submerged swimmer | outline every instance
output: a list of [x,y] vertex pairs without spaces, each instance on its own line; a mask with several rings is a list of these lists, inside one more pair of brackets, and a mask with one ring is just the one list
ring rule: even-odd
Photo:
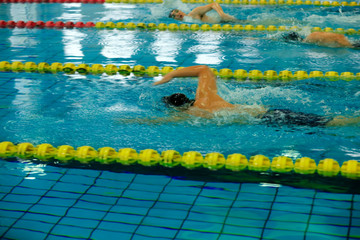
[[335,47],[360,48],[360,42],[354,43],[353,44],[342,34],[327,32],[314,32],[310,34],[305,38],[300,35],[296,32],[288,32],[290,33],[286,33],[281,37],[286,41],[296,41],[315,44],[322,46]]
[[[340,116],[330,118],[314,114],[295,112],[285,109],[269,109],[263,106],[254,107],[247,105],[237,105],[227,102],[217,94],[216,77],[210,68],[204,65],[197,66],[193,66],[173,71],[164,76],[162,80],[154,83],[154,85],[158,85],[163,84],[177,77],[197,77],[199,78],[195,99],[191,100],[182,93],[176,93],[166,97],[163,97],[163,101],[168,105],[174,107],[178,110],[189,115],[192,115],[205,118],[213,118],[218,111],[225,111],[232,112],[236,114],[246,113],[266,123],[275,124],[288,124],[312,126],[338,126],[353,125],[360,122],[360,117],[351,118],[347,118]],[[176,121],[181,120],[177,115],[176,118],[161,119],[164,122]]]
[[215,2],[207,5],[194,8],[191,12],[187,14],[177,9],[172,10],[169,15],[169,17],[174,19],[176,20],[183,21],[186,16],[190,17],[190,18],[199,20],[206,23],[215,23],[220,22],[206,15],[206,13],[212,10],[215,10],[219,15],[221,19],[221,22],[230,22],[239,21],[239,20],[229,15],[224,13],[223,9],[221,7],[218,3]]

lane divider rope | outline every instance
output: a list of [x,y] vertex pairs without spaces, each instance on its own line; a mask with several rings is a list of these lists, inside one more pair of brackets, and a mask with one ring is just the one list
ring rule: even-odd
[[222,154],[217,152],[209,153],[204,156],[200,153],[195,151],[186,152],[181,155],[178,151],[172,150],[167,150],[160,153],[153,149],[148,149],[142,150],[138,153],[135,149],[129,148],[124,148],[117,150],[111,147],[102,147],[97,150],[90,146],[81,146],[76,149],[72,146],[66,145],[55,147],[47,143],[40,144],[36,146],[27,142],[16,144],[9,141],[0,142],[0,157],[5,159],[10,158],[17,157],[21,159],[30,159],[35,158],[41,161],[48,162],[55,160],[61,163],[68,163],[75,162],[83,164],[89,164],[93,162],[106,165],[119,163],[123,165],[134,165],[139,164],[147,167],[160,165],[169,168],[180,166],[190,170],[199,168],[203,168],[215,171],[222,169],[228,170],[232,172],[239,172],[244,171],[282,173],[297,175],[315,175],[328,178],[341,176],[349,179],[356,180],[360,180],[360,162],[354,160],[350,160],[343,162],[342,166],[334,159],[328,158],[320,160],[318,166],[313,158],[304,157],[294,160],[286,156],[279,156],[275,157],[271,160],[267,157],[263,155],[258,155],[252,156],[248,159],[244,155],[237,153],[231,154],[226,157]]
[[[266,26],[262,25],[246,25],[234,24],[236,25],[226,24],[223,25],[219,24],[186,24],[184,23],[180,24],[172,23],[168,24],[162,23],[157,24],[153,23],[135,23],[131,22],[127,23],[121,22],[113,23],[115,22],[77,22],[75,23],[71,21],[67,22],[59,21],[56,22],[50,21],[45,22],[41,21],[33,22],[35,21],[23,21],[21,20],[16,22],[12,20],[8,21],[0,20],[0,28],[7,28],[11,29],[16,28],[26,28],[30,29],[37,28],[58,29],[89,28],[104,29],[111,30],[115,29],[124,30],[134,30],[138,29],[143,30],[176,31],[215,31],[234,32],[245,31],[249,32],[253,31],[264,32],[273,32],[280,31],[278,32],[291,31],[299,31],[303,28],[296,26],[278,26],[270,25]],[[311,32],[331,32],[350,35],[360,35],[360,29],[348,28],[350,29],[338,28],[334,29],[329,27],[322,28],[318,27],[311,27]]]
[[[139,77],[142,76],[147,76],[152,77],[160,75],[164,75],[174,70],[174,68],[170,66],[159,67],[157,66],[152,66],[146,67],[141,65],[137,65],[132,67],[128,65],[121,65],[117,66],[113,64],[104,65],[98,64],[89,65],[84,63],[76,65],[73,63],[67,63],[63,64],[58,62],[50,63],[42,62],[37,64],[34,62],[27,62],[23,63],[18,61],[11,62],[5,61],[0,61],[0,72],[24,72],[31,73],[35,72],[40,73],[53,73],[53,74],[61,72],[68,74],[102,74],[113,75],[120,74],[126,76],[132,74]],[[259,70],[253,70],[247,71],[243,69],[232,70],[228,68],[219,69],[211,68],[215,75],[223,79],[234,79],[239,81],[250,80],[263,80],[272,81],[279,80],[283,81],[302,80],[310,78],[320,78],[334,81],[341,80],[349,81],[354,80],[360,80],[360,72],[355,74],[351,72],[342,72],[330,71],[326,72],[318,71],[311,71],[310,73],[301,70],[294,72],[287,70],[280,71],[279,73],[273,70],[267,70],[263,72]],[[184,67],[179,67],[175,69],[180,69]]]
[[[338,6],[349,6],[353,7],[355,6],[359,6],[360,4],[354,1],[350,2],[342,1],[343,2],[333,1],[318,1],[304,0],[306,1],[298,0],[215,0],[217,1],[209,0],[182,0],[183,3],[198,4],[205,4],[215,2],[222,4],[245,5],[294,5],[298,6],[302,5],[331,7]],[[0,3],[85,3],[83,4],[90,3],[94,4],[95,3],[99,4],[108,3],[126,3],[130,4],[153,3],[163,3],[163,0],[0,0]]]
[[[216,2],[220,4],[225,4],[246,5],[304,5],[323,6],[327,7],[334,6],[359,6],[360,3],[358,3],[354,1],[350,2],[346,2],[344,1],[340,3],[336,1],[321,1],[315,0],[317,1],[305,0],[306,1],[299,0],[218,0],[214,1],[210,0],[182,0],[183,3],[207,3]],[[111,1],[113,0],[106,0],[106,2]]]

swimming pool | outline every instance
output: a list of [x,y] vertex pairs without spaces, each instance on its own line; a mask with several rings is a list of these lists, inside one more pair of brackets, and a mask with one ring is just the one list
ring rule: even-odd
[[[133,169],[125,174],[115,170],[90,169],[86,166],[54,166],[22,159],[19,163],[2,161],[1,202],[1,233],[4,238],[24,239],[24,235],[36,239],[72,238],[83,239],[119,238],[124,239],[229,239],[241,237],[245,239],[350,239],[359,237],[359,194],[338,194],[305,188],[299,189],[273,183],[230,183],[208,179],[180,179],[163,174],[155,175],[142,174]],[[96,149],[107,146],[117,149],[129,147],[137,150],[154,149],[159,152],[171,149],[181,152],[196,151],[204,156],[213,151],[226,155],[239,152],[249,158],[257,154],[263,154],[268,157],[285,156],[292,158],[311,157],[317,162],[326,158],[336,159],[340,164],[350,159],[359,160],[359,128],[355,126],[336,128],[285,126],[265,126],[250,118],[245,126],[234,124],[229,116],[220,116],[214,120],[192,118],[180,123],[149,124],[144,120],[167,116],[170,112],[161,102],[161,97],[179,91],[195,96],[196,79],[180,79],[166,86],[152,87],[152,83],[162,77],[137,76],[131,75],[52,74],[1,72],[1,140],[17,143],[30,142],[35,145],[49,143],[53,145],[91,146]],[[303,44],[293,44],[280,41],[282,32],[252,31],[173,31],[83,28],[65,29],[35,29],[5,28],[1,30],[1,60],[8,61],[88,64],[172,67],[206,64],[219,70],[224,68],[266,71],[316,71],[359,72],[359,51],[352,49],[336,49]],[[338,115],[353,116],[359,113],[359,81],[331,81],[327,78],[312,78],[296,81],[232,80],[219,79],[219,92],[225,99],[235,103],[265,105],[330,116]],[[159,4],[1,4],[0,13],[2,20],[29,21],[137,22],[176,23],[166,17],[168,10],[175,7],[191,8],[198,5],[166,2]],[[252,25],[299,26],[302,34],[308,34],[313,26],[350,29],[358,29],[358,7],[270,6],[227,6],[223,9],[239,18],[253,20]],[[359,35],[348,35],[352,41],[359,40]]]

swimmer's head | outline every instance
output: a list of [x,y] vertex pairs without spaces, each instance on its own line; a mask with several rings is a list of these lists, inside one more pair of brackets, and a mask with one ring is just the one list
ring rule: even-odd
[[174,9],[170,12],[169,17],[169,18],[173,18],[173,19],[182,21],[183,19],[186,15],[185,13],[177,9]]
[[289,33],[285,33],[282,35],[282,39],[287,42],[290,41],[302,41],[305,39],[296,32],[287,32]]
[[355,42],[357,43],[352,44],[353,47],[359,49],[360,49],[360,42]]
[[179,93],[174,93],[176,94],[171,94],[173,95],[163,97],[162,100],[164,102],[169,106],[178,107],[183,107],[187,108],[193,105],[195,101],[196,100],[190,100],[185,94]]

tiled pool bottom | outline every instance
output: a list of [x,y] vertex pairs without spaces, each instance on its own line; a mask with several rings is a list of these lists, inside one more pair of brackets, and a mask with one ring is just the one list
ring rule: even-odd
[[264,186],[265,184],[231,183],[219,183],[181,180],[163,176],[144,175],[93,170],[60,168],[30,163],[7,162],[0,159],[0,235],[2,239],[117,239],[258,239],[284,239],[288,240],[305,239],[360,239],[360,196],[351,194],[335,194],[306,189],[299,189],[283,186]]

